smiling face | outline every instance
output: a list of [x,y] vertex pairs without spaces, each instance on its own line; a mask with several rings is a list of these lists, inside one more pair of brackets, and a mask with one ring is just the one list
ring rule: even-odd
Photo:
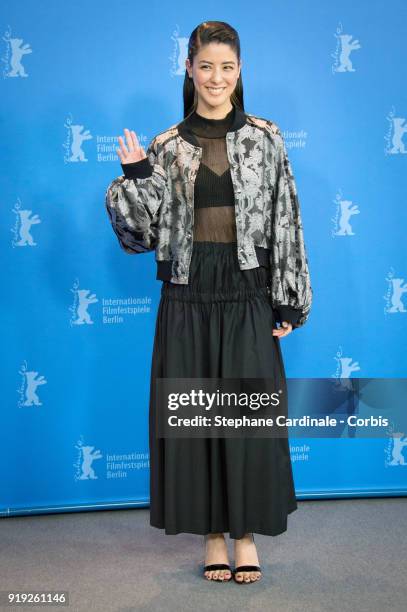
[[186,67],[189,76],[193,78],[195,89],[198,97],[197,112],[202,115],[222,118],[232,109],[230,98],[236,86],[240,74],[241,66],[233,49],[228,44],[212,42],[202,47],[194,57],[192,66],[187,58]]

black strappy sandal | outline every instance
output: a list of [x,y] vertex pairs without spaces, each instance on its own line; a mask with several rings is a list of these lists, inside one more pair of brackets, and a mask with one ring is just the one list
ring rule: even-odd
[[[217,564],[213,564],[205,565],[203,570],[204,578],[209,581],[214,582],[228,582],[232,580],[233,576],[233,572],[229,564],[219,563]],[[223,570],[229,570],[231,574],[229,578],[225,578],[221,579],[217,578],[208,578],[204,575],[206,571],[210,571]],[[204,536],[204,548],[206,545],[206,536]]]
[[[256,579],[257,580],[252,580],[246,581],[245,579],[239,580],[236,579],[236,574],[240,572],[260,572],[261,574],[261,567],[256,565],[242,565],[235,568],[233,572],[233,577],[234,581],[238,584],[249,584],[254,583],[260,580],[261,576]],[[252,532],[252,538],[254,544],[254,536]]]

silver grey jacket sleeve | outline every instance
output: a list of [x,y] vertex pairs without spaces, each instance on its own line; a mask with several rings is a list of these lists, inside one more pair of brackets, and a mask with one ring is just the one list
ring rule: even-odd
[[155,139],[153,139],[146,152],[146,158],[137,162],[121,165],[125,174],[113,180],[107,188],[105,198],[105,205],[114,231],[119,241],[120,246],[129,254],[143,253],[154,250],[157,244],[158,216],[163,199],[167,178],[166,172],[158,153]]
[[288,312],[296,312],[294,328],[302,326],[307,321],[310,311],[313,298],[313,291],[311,285],[307,254],[304,239],[300,207],[295,181],[281,131],[277,129],[275,136],[276,156],[276,178],[273,202],[273,241],[271,255],[271,277],[273,306],[277,311],[281,310],[281,319]]

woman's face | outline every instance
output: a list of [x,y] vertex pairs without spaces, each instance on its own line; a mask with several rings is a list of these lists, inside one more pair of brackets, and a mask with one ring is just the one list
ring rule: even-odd
[[217,43],[213,42],[202,47],[193,60],[192,67],[188,58],[186,61],[186,67],[189,76],[193,78],[195,88],[198,98],[198,106],[203,106],[207,108],[215,108],[230,107],[230,97],[235,88],[240,74],[241,66],[235,53],[229,45],[222,43]]

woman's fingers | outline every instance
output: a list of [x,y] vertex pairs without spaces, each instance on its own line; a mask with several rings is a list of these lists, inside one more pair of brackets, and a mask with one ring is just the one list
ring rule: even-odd
[[126,141],[129,152],[133,153],[134,151],[134,145],[132,136],[130,132],[126,127],[124,130]]
[[135,132],[136,131],[131,131],[131,134],[135,152],[137,152],[139,156],[140,159],[146,157],[146,153],[144,149],[140,144],[138,140],[138,138]]
[[128,151],[125,145],[122,137],[120,136],[119,135],[118,139],[120,147],[121,153],[124,156],[122,157],[126,157],[128,155]]
[[124,158],[122,154],[122,150],[121,152],[120,148],[116,148],[116,151],[119,157],[121,163],[125,162],[124,161]]
[[140,147],[137,136],[134,130],[130,132],[132,139],[134,148],[138,148]]
[[[284,322],[283,321],[282,327],[273,329],[272,334],[279,337],[283,337],[287,335],[292,332],[292,323]],[[283,325],[284,323],[286,323],[286,325]]]

